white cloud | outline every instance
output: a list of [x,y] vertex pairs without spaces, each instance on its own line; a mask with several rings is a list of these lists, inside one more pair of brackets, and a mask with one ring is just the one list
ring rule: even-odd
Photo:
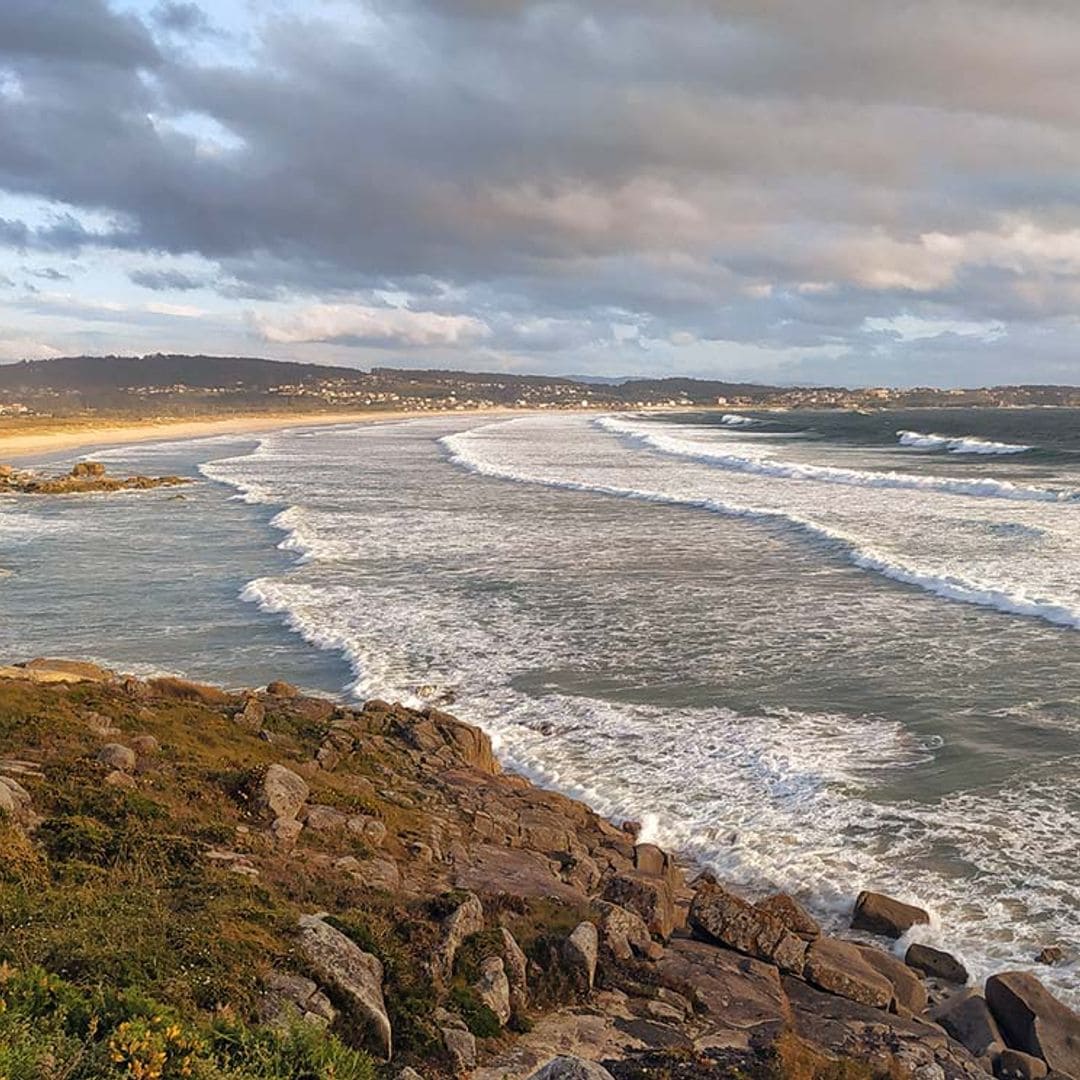
[[251,321],[258,334],[266,341],[281,344],[295,344],[309,342],[349,342],[374,345],[401,345],[419,347],[451,346],[474,342],[490,336],[490,328],[478,318],[467,315],[451,315],[400,308],[382,308],[351,304],[316,304],[292,312],[251,315]]

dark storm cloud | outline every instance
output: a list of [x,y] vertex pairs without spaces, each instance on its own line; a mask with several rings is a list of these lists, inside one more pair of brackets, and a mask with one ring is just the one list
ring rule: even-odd
[[[314,4],[262,14],[255,52],[229,65],[155,43],[149,27],[187,35],[207,25],[196,3],[161,2],[145,24],[100,2],[7,0],[0,11],[0,66],[17,80],[0,100],[0,189],[65,205],[69,215],[46,226],[0,219],[0,244],[77,252],[91,246],[210,259],[223,296],[311,305],[257,322],[269,340],[368,340],[363,334],[325,332],[326,306],[384,288],[406,291],[432,315],[474,319],[490,345],[544,357],[611,342],[613,324],[630,323],[647,338],[747,343],[777,350],[848,348],[857,367],[887,348],[897,357],[918,351],[899,340],[866,339],[864,320],[906,314],[932,321],[1004,321],[1019,327],[1056,319],[1050,339],[1077,354],[1066,322],[1077,309],[1080,274],[1080,12],[1056,0],[921,0],[901,5],[853,0],[710,0],[541,2],[537,0],[355,0],[351,19]],[[176,271],[135,270],[130,279],[144,288],[181,292],[204,283]],[[973,340],[938,346],[979,379]]]

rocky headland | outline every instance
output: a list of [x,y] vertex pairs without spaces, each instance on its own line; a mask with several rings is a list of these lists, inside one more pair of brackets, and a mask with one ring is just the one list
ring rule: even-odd
[[500,770],[484,733],[433,707],[418,711],[374,699],[358,707],[300,693],[284,682],[237,694],[172,678],[141,680],[75,661],[40,660],[0,668],[0,1076],[7,1078],[364,1078],[378,1076],[634,1080],[639,1077],[796,1078],[953,1080],[960,1077],[1080,1078],[1080,1019],[1027,972],[1002,972],[975,988],[955,957],[915,944],[900,959],[888,947],[927,914],[870,891],[853,898],[853,941],[828,935],[796,900],[783,894],[749,901],[707,875],[688,876],[670,855],[576,802]]
[[185,485],[191,482],[188,478],[173,476],[154,477],[139,475],[124,477],[108,476],[105,464],[98,462],[84,461],[75,464],[68,473],[59,475],[43,475],[34,471],[19,470],[9,465],[0,465],[0,494],[45,495],[97,493],[147,489]]

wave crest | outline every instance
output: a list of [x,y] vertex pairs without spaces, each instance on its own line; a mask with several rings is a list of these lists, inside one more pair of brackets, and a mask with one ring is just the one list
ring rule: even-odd
[[982,439],[971,435],[955,437],[900,429],[897,434],[900,445],[927,451],[944,451],[955,454],[1004,455],[1013,455],[1030,451],[1034,448],[1030,445],[1014,444]]

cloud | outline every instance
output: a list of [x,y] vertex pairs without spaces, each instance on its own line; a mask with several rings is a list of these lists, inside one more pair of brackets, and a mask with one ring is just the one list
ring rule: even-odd
[[255,315],[252,319],[253,326],[264,340],[275,343],[334,342],[345,344],[385,346],[404,345],[419,347],[450,346],[478,341],[490,335],[490,330],[483,322],[470,316],[417,312],[399,308],[380,308],[343,304],[320,304],[282,315]]
[[182,292],[196,290],[205,286],[205,281],[174,269],[148,270],[137,270],[130,271],[128,277],[133,283],[143,288],[155,291],[175,291]]
[[[1080,293],[1080,11],[1064,0],[915,0],[902,6],[831,0],[801,6],[772,0],[580,0],[364,0],[318,5],[282,0],[230,32],[243,51],[203,50],[206,12],[193,2],[144,0],[145,21],[101,0],[7,0],[0,8],[0,69],[18,93],[0,92],[0,191],[52,207],[50,216],[0,213],[0,247],[69,253],[76,259],[118,251],[147,262],[194,256],[208,268],[197,276],[153,265],[129,271],[130,282],[176,300],[200,286],[259,306],[251,324],[268,344],[306,346],[371,344],[417,354],[436,342],[471,364],[481,343],[521,364],[563,370],[624,370],[648,342],[688,342],[671,351],[652,345],[651,363],[700,365],[700,374],[737,362],[749,376],[781,357],[792,371],[835,373],[837,351],[849,350],[855,370],[875,371],[881,355],[915,357],[914,344],[868,331],[867,320],[916,319],[923,328],[1000,324],[1015,341],[1044,326],[1039,369],[1059,378],[1058,358],[1080,371],[1080,333],[1073,322]],[[920,338],[919,358],[935,348],[972,382],[982,380],[978,351],[958,349],[944,329]],[[408,310],[379,307],[379,292],[407,295]],[[611,332],[616,323],[641,328],[630,339]]]

